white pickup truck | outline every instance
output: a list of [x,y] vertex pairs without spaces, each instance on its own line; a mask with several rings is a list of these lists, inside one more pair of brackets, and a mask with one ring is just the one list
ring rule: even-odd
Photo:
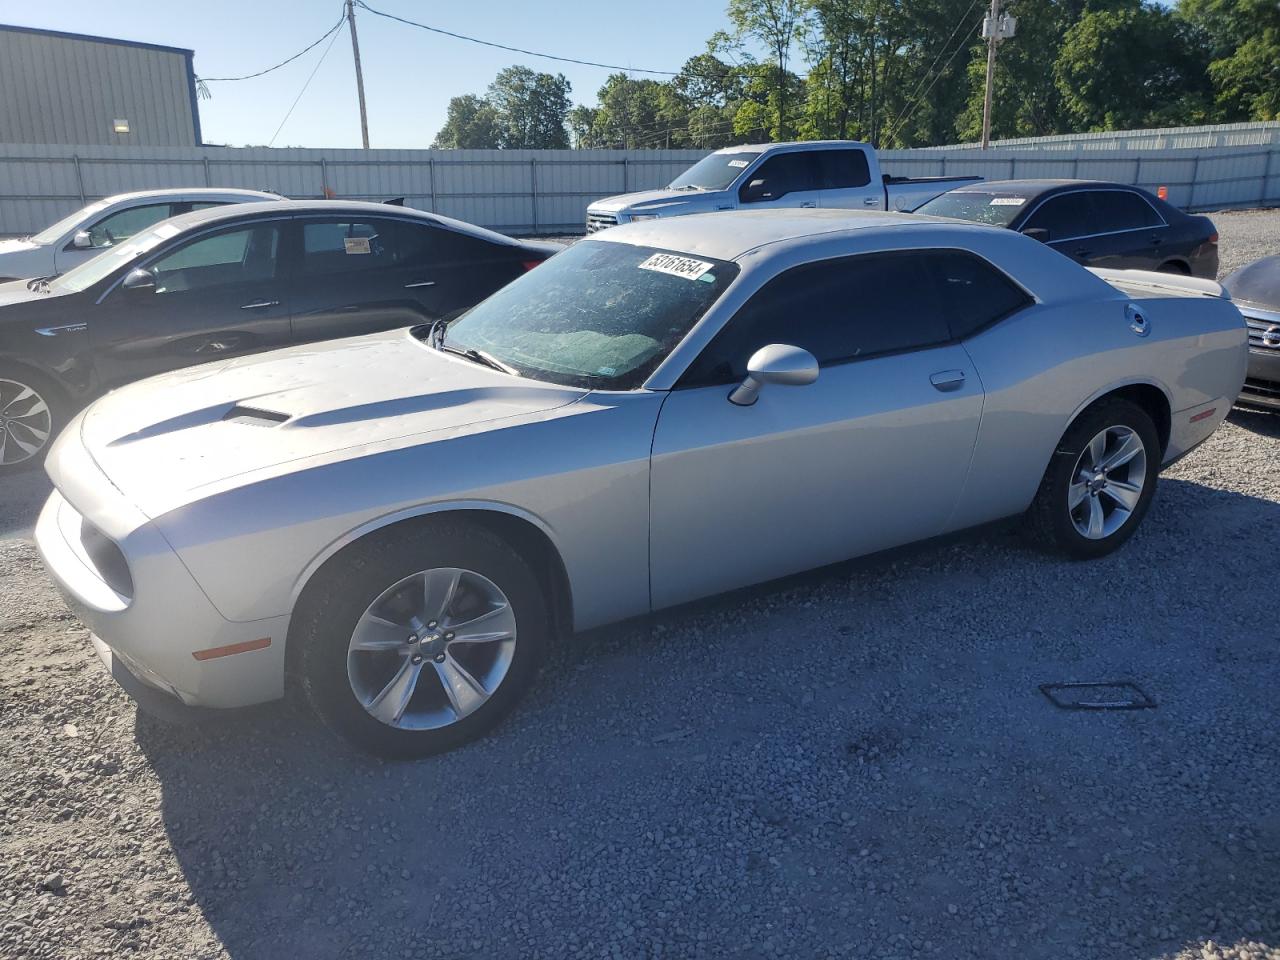
[[983,179],[979,177],[894,178],[882,174],[874,147],[861,142],[840,140],[784,143],[727,147],[712,153],[681,174],[667,188],[619,195],[597,201],[588,206],[586,227],[588,234],[618,224],[657,218],[751,207],[812,207],[909,212],[929,200],[956,187]]

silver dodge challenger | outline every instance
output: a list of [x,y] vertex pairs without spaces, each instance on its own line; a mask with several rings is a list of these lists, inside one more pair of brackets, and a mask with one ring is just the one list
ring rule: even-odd
[[46,464],[55,486],[36,529],[40,554],[110,671],[137,699],[207,707],[247,706],[298,691],[332,729],[365,749],[406,758],[452,748],[486,731],[514,707],[554,638],[709,595],[1019,514],[1041,542],[1071,558],[1097,558],[1123,545],[1148,512],[1160,470],[1208,438],[1229,410],[1246,373],[1246,325],[1220,287],[1210,281],[1136,272],[1089,271],[1032,239],[987,226],[897,214],[775,210],[708,215],[627,225],[574,245],[451,322],[301,347],[178,371],[114,391],[77,416],[54,444]]

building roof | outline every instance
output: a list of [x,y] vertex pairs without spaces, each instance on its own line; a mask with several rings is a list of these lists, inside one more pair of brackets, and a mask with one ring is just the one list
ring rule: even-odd
[[0,31],[23,33],[101,43],[119,45],[174,53],[189,57],[194,55],[194,50],[152,43],[38,28],[4,24],[0,24]]

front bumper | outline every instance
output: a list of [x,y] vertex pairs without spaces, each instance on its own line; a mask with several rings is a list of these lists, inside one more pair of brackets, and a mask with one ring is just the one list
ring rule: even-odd
[[[233,622],[222,617],[151,522],[133,523],[140,517],[107,480],[79,444],[61,439],[50,452],[49,471],[57,487],[41,512],[34,536],[41,559],[70,608],[110,653],[135,679],[189,706],[240,707],[281,698],[284,690],[284,650],[289,617],[284,616],[249,622]],[[128,565],[132,583],[122,589],[119,578],[100,568],[82,533],[89,528],[111,537]],[[62,493],[62,472],[74,465],[77,471],[73,486],[93,485],[92,510],[81,515]],[[235,645],[256,645],[256,649],[209,658],[209,652]]]

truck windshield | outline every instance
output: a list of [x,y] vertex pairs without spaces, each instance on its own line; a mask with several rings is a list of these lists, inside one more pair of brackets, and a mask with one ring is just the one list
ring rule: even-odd
[[581,240],[500,290],[447,326],[442,345],[447,351],[484,356],[512,368],[518,375],[573,386],[611,390],[635,389],[652,372],[726,289],[738,272],[736,264],[623,243]]
[[929,201],[912,211],[917,214],[954,218],[1007,227],[1026,205],[1028,197],[993,192],[964,191],[945,193]]
[[714,153],[704,158],[683,173],[669,184],[670,189],[724,190],[759,156],[759,152],[735,152],[733,153]]

